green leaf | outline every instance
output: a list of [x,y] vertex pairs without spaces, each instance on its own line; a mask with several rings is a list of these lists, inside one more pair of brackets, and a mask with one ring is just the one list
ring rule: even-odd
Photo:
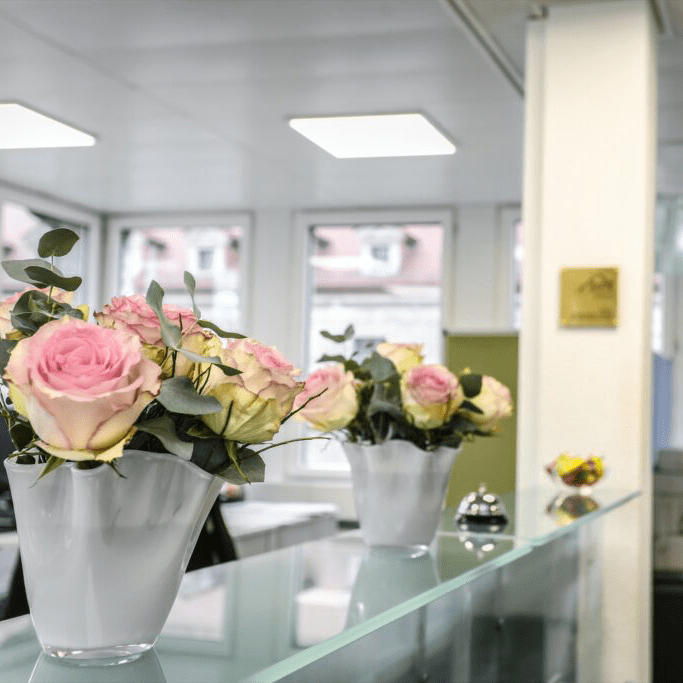
[[198,323],[201,327],[209,329],[215,332],[219,337],[223,338],[242,339],[246,338],[245,335],[233,332],[227,332],[223,330],[212,322],[205,320],[199,320]]
[[137,429],[150,434],[156,437],[170,453],[174,454],[186,460],[190,460],[192,456],[194,444],[191,442],[183,441],[177,436],[174,423],[170,416],[164,415],[161,417],[137,424]]
[[469,400],[465,399],[459,406],[459,410],[466,410],[475,413],[483,415],[484,411]]
[[[226,467],[214,472],[215,475],[220,477],[226,481],[233,484],[240,485],[247,483],[256,483],[264,481],[265,473],[265,464],[261,456],[252,450],[247,448],[243,448],[238,456],[239,464],[239,468],[232,462]],[[240,473],[240,468],[243,474]]]
[[369,372],[373,380],[377,382],[384,382],[394,377],[398,377],[398,373],[395,366],[392,361],[382,356],[375,351],[371,356],[365,359],[361,365],[361,368]]
[[23,293],[15,303],[10,315],[12,326],[27,336],[34,334],[42,325],[53,319],[53,315],[50,311],[49,297],[44,293],[38,290],[30,290]]
[[481,392],[482,384],[482,374],[467,373],[460,376],[459,381],[464,393],[467,398],[474,398]]
[[148,304],[156,314],[159,320],[161,336],[164,343],[167,347],[177,350],[180,348],[182,334],[180,327],[172,324],[163,312],[163,301],[164,291],[158,283],[153,280],[150,284],[146,296],[146,300]]
[[34,439],[36,435],[30,425],[22,421],[23,422],[16,421],[9,429],[10,436],[17,450],[22,450],[28,446]]
[[59,275],[52,271],[41,266],[28,266],[23,270],[29,278],[39,286],[43,287],[52,286],[60,288],[66,291],[74,291],[79,287],[83,279],[79,276],[67,277]]
[[0,377],[4,372],[10,357],[11,352],[16,345],[17,341],[5,339],[0,339]]
[[50,455],[45,465],[42,469],[38,477],[38,481],[39,480],[62,465],[67,460]]
[[126,479],[127,477],[121,472],[116,463],[114,459],[110,461],[104,463],[104,464],[114,471],[116,475],[122,479]]
[[25,269],[32,266],[45,268],[50,270],[58,275],[63,276],[60,270],[43,259],[17,259],[15,260],[6,260],[1,262],[5,271],[12,279],[35,286],[41,284],[36,282],[26,274]]
[[222,365],[220,357],[216,356],[204,356],[185,349],[181,347],[178,351],[187,358],[198,363],[210,363],[222,370],[225,375],[230,376],[241,374],[242,371],[223,364]]
[[339,335],[334,335],[327,331],[320,331],[321,336],[337,343],[341,343],[350,339],[354,336],[355,332],[353,325],[348,325],[346,329],[343,334]]
[[198,394],[191,380],[183,375],[164,380],[161,386],[161,390],[156,400],[170,412],[188,415],[201,415],[220,412],[223,407],[215,397]]
[[210,439],[201,439],[194,442],[191,461],[199,467],[212,474],[226,468],[231,461],[228,454],[226,441],[218,436]]
[[386,414],[400,421],[405,421],[406,419],[399,404],[394,403],[390,401],[380,399],[373,397],[368,405],[367,412],[369,417],[379,413]]
[[38,253],[41,258],[48,258],[54,256],[63,256],[69,253],[79,238],[78,234],[67,228],[56,228],[44,234],[40,239],[38,247]]
[[197,319],[201,318],[201,314],[195,302],[195,295],[196,283],[195,279],[192,274],[185,270],[184,275],[184,282],[190,296],[192,304],[193,314]]
[[342,364],[346,364],[347,360],[343,355],[331,355],[325,354],[315,361],[319,363],[326,362],[334,362]]

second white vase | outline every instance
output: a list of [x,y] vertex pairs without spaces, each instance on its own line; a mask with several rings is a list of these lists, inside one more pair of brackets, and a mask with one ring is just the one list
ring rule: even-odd
[[427,548],[435,537],[453,464],[462,447],[456,449],[443,447],[429,452],[417,448],[412,442],[401,440],[389,440],[381,444],[371,445],[344,442],[342,446],[350,464],[355,505],[364,541],[368,546],[385,546]]

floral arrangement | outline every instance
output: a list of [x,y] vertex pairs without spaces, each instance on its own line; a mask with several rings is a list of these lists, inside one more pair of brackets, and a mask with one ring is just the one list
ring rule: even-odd
[[146,295],[116,297],[89,321],[87,306],[71,307],[70,301],[82,278],[64,276],[54,263],[54,258],[68,254],[79,237],[71,230],[60,228],[45,233],[38,244],[39,259],[2,262],[6,273],[30,287],[0,302],[0,370],[4,387],[0,399],[0,413],[6,420],[19,463],[45,463],[41,477],[66,461],[75,461],[80,469],[108,465],[114,468],[126,449],[173,453],[234,484],[263,480],[264,466],[260,453],[278,444],[267,444],[292,413],[293,403],[305,386],[295,378],[300,372],[275,349],[239,334],[226,332],[202,318],[194,302],[195,280],[185,272],[185,282],[192,304],[192,309],[163,304],[164,290],[153,280]]
[[[371,355],[359,363],[352,357],[324,355],[318,362],[326,363],[308,376],[304,389],[294,400],[297,417],[321,432],[339,432],[348,442],[378,444],[391,439],[410,441],[422,450],[431,451],[443,446],[456,447],[478,435],[487,436],[496,432],[500,421],[512,414],[513,407],[509,389],[492,377],[471,372],[467,368],[458,377],[442,364],[424,364],[422,344],[390,343],[386,342],[378,345]],[[323,330],[322,336],[335,342],[342,343],[354,337],[354,327],[350,325],[342,335],[335,335]]]

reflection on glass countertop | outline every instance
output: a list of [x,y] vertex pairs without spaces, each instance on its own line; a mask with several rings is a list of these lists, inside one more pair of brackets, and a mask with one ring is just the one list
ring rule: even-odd
[[144,681],[148,683],[231,682],[244,681],[267,683],[278,679],[457,589],[477,590],[477,580],[529,553],[533,548],[601,515],[638,494],[609,492],[594,491],[596,506],[574,501],[558,515],[552,489],[532,492],[515,505],[514,495],[502,496],[511,522],[501,534],[464,533],[455,526],[453,510],[445,511],[442,526],[429,552],[419,553],[396,549],[366,548],[358,530],[187,574],[165,627],[154,649],[145,657],[117,667],[79,667],[42,656],[28,616],[0,623],[0,679],[5,683],[31,683]]
[[279,679],[278,666],[284,674],[410,612],[529,551],[529,544],[511,538],[495,539],[482,550],[468,546],[458,536],[437,537],[430,552],[419,553],[397,549],[366,548],[357,530],[330,538],[296,546],[187,574],[165,627],[150,656],[115,667],[78,667],[41,655],[29,617],[0,622],[0,670],[2,683],[37,683],[117,681],[121,680],[174,683],[243,681],[258,673],[258,681],[275,681]]

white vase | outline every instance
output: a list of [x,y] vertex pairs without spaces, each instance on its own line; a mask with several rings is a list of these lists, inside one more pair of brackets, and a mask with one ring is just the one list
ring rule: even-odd
[[431,452],[420,450],[411,442],[400,440],[389,440],[381,444],[371,445],[343,442],[342,446],[350,464],[355,504],[362,534],[366,544],[370,546],[387,546],[425,548],[430,545],[436,534],[452,467],[461,447],[456,449],[443,447]]
[[91,469],[79,469],[69,462],[38,480],[42,465],[20,465],[10,459],[5,460],[15,511],[27,597],[34,626],[43,650],[50,655],[82,659],[114,658],[122,662],[151,648],[166,621],[203,522],[220,489],[221,481],[193,464],[174,455],[127,451],[115,462],[123,478],[106,465]]

